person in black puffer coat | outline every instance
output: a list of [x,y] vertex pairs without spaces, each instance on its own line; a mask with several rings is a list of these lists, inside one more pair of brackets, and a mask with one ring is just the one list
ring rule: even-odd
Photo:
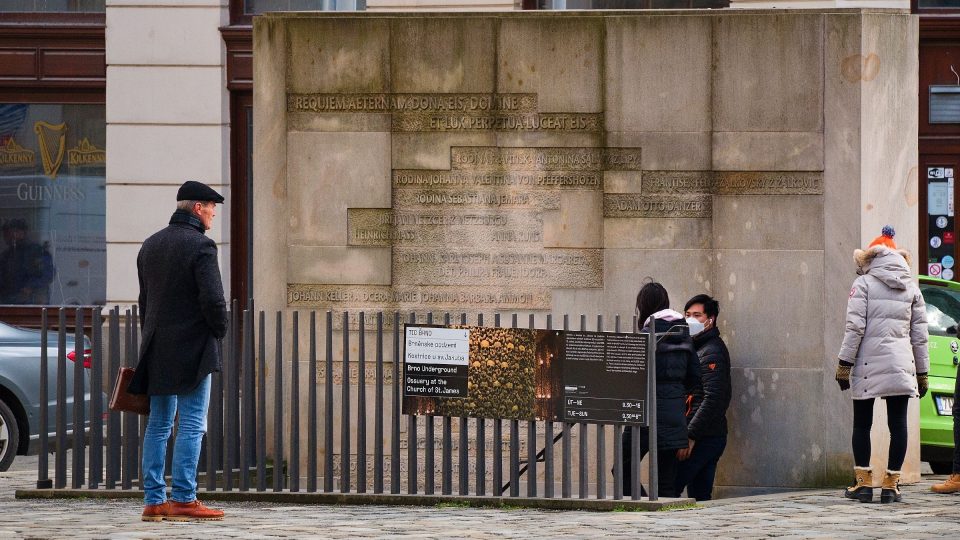
[[[657,334],[669,333],[658,338],[656,349],[657,446],[658,450],[658,495],[664,497],[676,497],[675,482],[677,467],[677,451],[688,446],[688,434],[685,414],[685,403],[688,389],[699,382],[699,361],[686,322],[681,314],[669,309],[669,295],[661,284],[652,282],[644,285],[638,294],[636,303],[639,324],[643,325],[642,331],[648,331],[648,319],[653,315]],[[639,462],[633,464],[631,452],[632,438],[631,429],[626,429],[622,440],[623,472],[622,482],[624,496],[632,495],[632,474],[639,474]],[[639,432],[640,458],[646,455],[649,449],[648,428],[641,428]]]
[[699,355],[701,376],[699,383],[692,389],[688,399],[689,406],[687,411],[689,446],[677,452],[679,460],[675,491],[679,494],[686,488],[688,496],[700,501],[711,499],[717,464],[727,444],[727,429],[726,412],[731,399],[730,359],[728,351],[716,326],[719,309],[719,303],[708,295],[702,294],[689,299],[685,307],[685,317],[704,323],[704,330],[692,337]]

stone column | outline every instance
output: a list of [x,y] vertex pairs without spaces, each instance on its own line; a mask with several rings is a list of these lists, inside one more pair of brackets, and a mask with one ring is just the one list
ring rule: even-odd
[[227,0],[108,0],[106,12],[107,100],[106,110],[108,155],[106,184],[107,288],[108,304],[129,304],[137,301],[136,255],[144,238],[165,226],[175,207],[175,191],[184,180],[194,179],[208,184],[226,196],[228,202],[220,208],[212,230],[208,234],[218,242],[224,285],[229,296],[230,251],[229,246],[229,101],[225,85],[224,46],[218,28],[228,21]]

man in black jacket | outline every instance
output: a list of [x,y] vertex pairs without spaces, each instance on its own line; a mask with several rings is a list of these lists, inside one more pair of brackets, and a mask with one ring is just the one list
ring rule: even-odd
[[711,499],[717,464],[725,448],[727,439],[727,424],[725,415],[731,399],[730,361],[729,354],[716,326],[719,309],[719,303],[705,293],[689,299],[685,307],[685,317],[696,319],[704,324],[704,330],[692,338],[697,349],[700,362],[700,384],[693,387],[687,399],[688,447],[678,451],[678,467],[675,493],[680,494],[685,487],[688,496],[700,501]]
[[[217,244],[204,233],[212,227],[217,205],[225,199],[210,187],[198,182],[188,181],[181,186],[177,194],[177,207],[168,226],[144,241],[137,260],[140,287],[139,306],[143,336],[139,362],[129,392],[150,395],[150,412],[144,437],[142,466],[145,507],[142,516],[143,521],[190,521],[223,519],[223,511],[207,508],[196,499],[197,467],[209,403],[211,373],[220,370],[220,341],[227,332],[227,313],[217,255]],[[178,426],[172,459],[172,500],[167,501],[164,474],[166,447],[177,415]]]

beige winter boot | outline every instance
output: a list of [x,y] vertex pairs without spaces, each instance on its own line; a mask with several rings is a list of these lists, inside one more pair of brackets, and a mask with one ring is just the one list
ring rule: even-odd
[[881,499],[881,503],[885,503],[900,502],[902,498],[899,487],[899,483],[901,475],[900,471],[891,471],[887,470],[882,482]]
[[942,483],[931,486],[931,490],[937,493],[951,493],[960,492],[960,473],[953,473],[948,479]]
[[845,497],[863,502],[872,502],[873,492],[873,487],[872,470],[868,467],[855,467],[854,470],[856,482],[854,485],[847,488],[844,493]]

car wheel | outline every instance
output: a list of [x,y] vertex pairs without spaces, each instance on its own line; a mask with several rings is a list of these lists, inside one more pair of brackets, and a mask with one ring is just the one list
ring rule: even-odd
[[7,404],[0,400],[0,472],[7,471],[14,459],[19,445],[19,431],[14,414]]
[[937,461],[935,462],[929,462],[929,464],[933,473],[939,475],[946,475],[952,473],[952,462],[942,461]]

